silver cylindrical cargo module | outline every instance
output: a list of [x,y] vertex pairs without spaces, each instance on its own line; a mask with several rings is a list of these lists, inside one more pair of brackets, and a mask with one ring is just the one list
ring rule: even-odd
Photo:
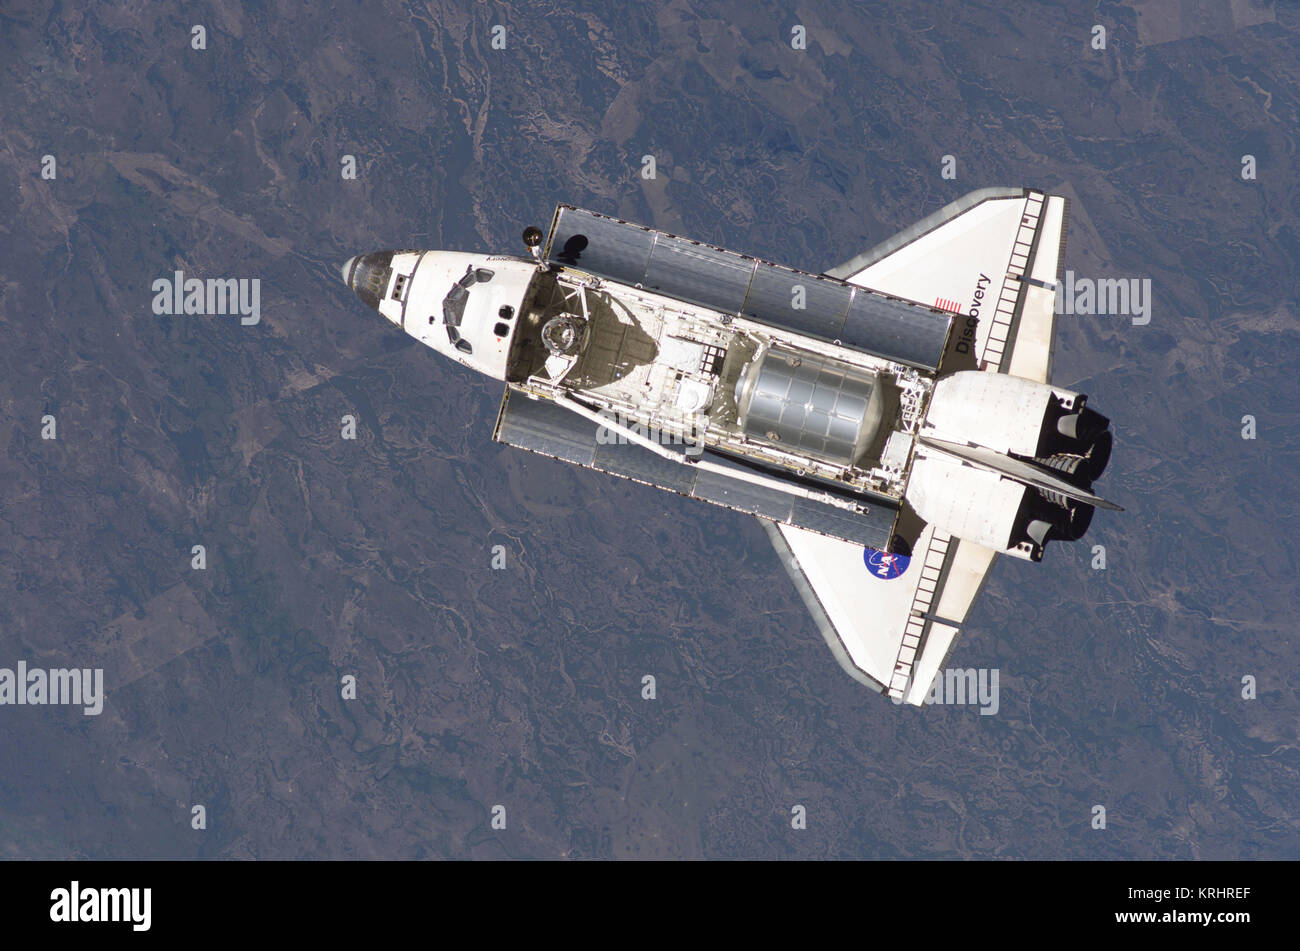
[[873,442],[883,421],[884,401],[879,379],[874,372],[826,357],[773,346],[760,351],[739,377],[735,391],[740,424],[746,437],[770,443],[786,451],[805,454],[817,460],[846,467],[854,466]]

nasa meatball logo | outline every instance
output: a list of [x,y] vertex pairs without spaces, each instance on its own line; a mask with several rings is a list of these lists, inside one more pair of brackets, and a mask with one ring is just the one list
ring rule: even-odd
[[905,573],[910,562],[910,557],[902,554],[890,554],[867,546],[864,550],[864,562],[873,575],[882,579],[888,580],[896,578]]

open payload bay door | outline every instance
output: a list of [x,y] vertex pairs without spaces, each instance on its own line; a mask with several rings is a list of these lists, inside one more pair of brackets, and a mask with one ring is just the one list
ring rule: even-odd
[[[1069,200],[1024,188],[987,188],[970,193],[873,248],[828,271],[828,275],[884,293],[978,319],[978,327],[972,327],[974,366],[1046,383],[1050,379],[1055,313],[1055,288],[1061,274]],[[961,342],[963,329],[960,324],[953,336]]]
[[922,705],[978,595],[996,556],[994,551],[924,527],[911,556],[893,555],[807,532],[794,527],[763,522],[776,550],[832,652],[843,669],[856,680],[900,702]]
[[945,307],[887,296],[832,276],[812,274],[562,203],[557,209],[543,255],[549,264],[575,269],[630,287],[643,289],[715,311],[726,316],[739,317],[932,372],[937,369],[950,335],[952,319]]
[[496,441],[584,467],[594,469],[789,526],[798,526],[812,534],[862,546],[884,546],[893,534],[899,508],[884,500],[855,512],[745,480],[745,469],[735,465],[731,475],[705,450],[715,468],[705,469],[687,461],[675,462],[631,442],[552,401],[531,398],[507,388],[493,437]]

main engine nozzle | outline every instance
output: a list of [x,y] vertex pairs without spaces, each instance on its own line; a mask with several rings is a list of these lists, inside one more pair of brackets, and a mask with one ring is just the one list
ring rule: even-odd
[[1086,445],[1092,443],[1109,425],[1109,419],[1085,406],[1079,411],[1061,416],[1056,423],[1057,433],[1066,438]]

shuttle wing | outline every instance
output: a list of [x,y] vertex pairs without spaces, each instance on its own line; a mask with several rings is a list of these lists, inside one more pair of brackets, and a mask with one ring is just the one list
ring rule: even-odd
[[[876,247],[827,272],[840,280],[968,317],[967,326],[953,335],[961,354],[985,371],[1007,373],[1046,383],[1051,371],[1055,284],[1060,274],[1068,212],[1067,199],[1021,188],[989,188],[970,193]],[[766,521],[762,522],[838,662],[852,677],[900,702],[924,703],[992,567],[997,552],[925,525],[908,559]],[[946,362],[939,372],[957,368]]]
[[995,555],[992,550],[951,537],[926,525],[910,558],[883,553],[793,527],[761,520],[798,590],[839,664],[854,679],[898,701],[922,705],[977,597]]
[[1069,200],[1022,188],[987,188],[968,194],[870,250],[827,272],[829,276],[909,300],[978,319],[974,334],[978,367],[1049,383],[1054,325],[1055,286],[1061,272]]

